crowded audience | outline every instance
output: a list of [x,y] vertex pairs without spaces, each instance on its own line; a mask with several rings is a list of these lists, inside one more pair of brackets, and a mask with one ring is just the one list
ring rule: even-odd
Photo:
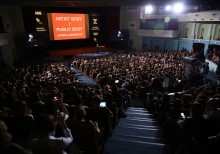
[[[1,113],[0,118],[0,143],[1,150],[7,151],[4,153],[10,153],[8,146],[13,146],[25,153],[72,153],[77,150],[86,154],[101,154],[103,151],[103,146],[107,138],[111,137],[112,131],[117,124],[120,118],[126,118],[126,109],[131,105],[131,99],[138,99],[142,101],[145,108],[150,112],[154,114],[164,131],[168,146],[167,153],[209,153],[211,149],[219,138],[213,138],[213,136],[219,136],[220,129],[219,124],[220,115],[219,107],[220,91],[218,86],[208,81],[207,76],[207,68],[204,62],[199,62],[189,70],[191,75],[186,74],[186,64],[182,58],[192,56],[192,53],[185,51],[170,51],[156,50],[154,51],[142,51],[126,53],[112,53],[104,57],[80,58],[73,59],[69,64],[60,61],[54,62],[49,61],[37,63],[16,65],[10,68],[0,70],[0,109]],[[75,70],[79,70],[86,76],[97,83],[96,87],[90,87],[78,81]],[[99,105],[103,102],[106,103],[104,107]],[[90,143],[87,138],[91,139]]]

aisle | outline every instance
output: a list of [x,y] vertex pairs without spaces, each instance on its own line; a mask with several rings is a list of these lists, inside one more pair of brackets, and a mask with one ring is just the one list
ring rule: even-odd
[[113,131],[113,133],[112,137],[107,140],[105,144],[104,150],[104,154],[165,154],[165,149],[166,147],[164,143],[163,145],[163,137],[162,139],[163,134],[161,129],[159,127],[152,114],[150,114],[143,108],[139,108],[129,107],[126,112],[128,116],[125,118],[120,119],[119,123]]

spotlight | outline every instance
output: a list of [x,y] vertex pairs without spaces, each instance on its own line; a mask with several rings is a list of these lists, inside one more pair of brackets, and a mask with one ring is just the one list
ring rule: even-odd
[[171,6],[169,5],[168,4],[165,8],[165,9],[168,13],[171,9]]
[[151,14],[153,11],[153,6],[151,5],[147,5],[145,8],[145,14]]
[[184,9],[184,7],[182,3],[177,3],[173,5],[173,9],[174,13],[182,13]]

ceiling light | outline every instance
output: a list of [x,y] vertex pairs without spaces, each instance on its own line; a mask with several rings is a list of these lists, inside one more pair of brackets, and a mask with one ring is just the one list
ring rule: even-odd
[[171,6],[169,5],[168,4],[165,8],[165,10],[169,12],[171,10]]
[[145,8],[145,14],[151,14],[153,11],[153,6],[151,5],[147,5]]
[[174,13],[182,13],[184,9],[184,7],[182,3],[177,3],[173,5],[173,9]]

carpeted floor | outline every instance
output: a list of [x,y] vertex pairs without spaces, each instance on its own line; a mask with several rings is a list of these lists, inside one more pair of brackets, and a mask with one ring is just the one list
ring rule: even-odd
[[165,154],[166,149],[166,145],[164,144],[163,133],[159,126],[157,122],[154,118],[152,114],[148,113],[144,108],[129,107],[126,112],[127,116],[128,117],[120,119],[118,126],[114,128],[112,137],[107,140],[104,147],[104,154]]

